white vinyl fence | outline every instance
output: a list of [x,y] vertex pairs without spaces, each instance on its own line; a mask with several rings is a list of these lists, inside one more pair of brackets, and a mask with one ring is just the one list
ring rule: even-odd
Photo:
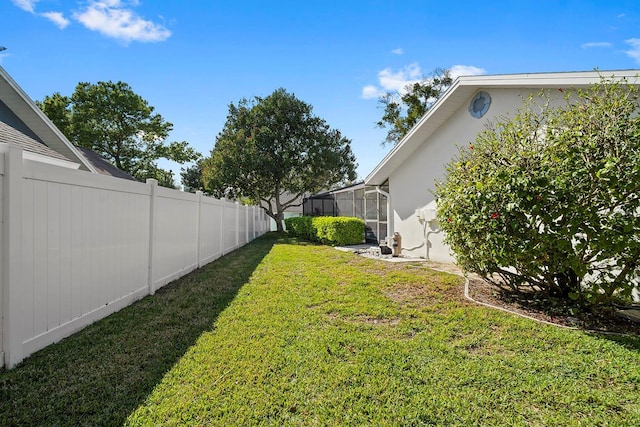
[[25,159],[20,148],[0,143],[0,242],[0,361],[9,369],[34,352],[51,344],[155,291],[175,279],[236,249],[268,231],[269,221],[262,209],[175,190],[159,187],[154,179],[145,184],[37,162]]

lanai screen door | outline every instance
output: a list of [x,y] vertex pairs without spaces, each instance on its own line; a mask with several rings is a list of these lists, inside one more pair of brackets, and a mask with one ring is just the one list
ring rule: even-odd
[[387,205],[388,201],[386,196],[375,189],[367,189],[365,192],[365,224],[370,227],[379,242],[386,240],[388,230]]

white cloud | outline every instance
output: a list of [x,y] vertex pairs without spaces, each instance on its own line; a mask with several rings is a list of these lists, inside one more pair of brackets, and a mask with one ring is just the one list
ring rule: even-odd
[[362,90],[362,98],[367,99],[376,99],[383,95],[384,91],[381,90],[377,87],[373,85],[367,85],[369,86],[365,86]]
[[625,51],[626,54],[632,58],[638,63],[640,64],[640,39],[636,38],[631,38],[633,39],[628,39],[624,42],[631,46],[630,50]]
[[44,12],[46,13],[41,13],[40,15],[46,18],[55,24],[58,28],[63,29],[69,25],[70,21],[64,17],[64,15],[60,12]]
[[[361,96],[365,99],[371,99],[378,98],[388,92],[396,92],[401,95],[405,93],[407,86],[425,79],[421,69],[418,63],[413,63],[400,70],[395,72],[389,68],[384,69],[378,72],[378,86],[374,85],[370,85],[363,87]],[[460,76],[468,76],[486,74],[486,70],[475,66],[459,65],[454,65],[449,69],[451,77],[454,79]]]
[[580,46],[584,49],[591,48],[607,48],[612,47],[612,44],[608,42],[588,42],[583,44]]
[[[82,11],[74,14],[74,18],[80,22],[86,27],[91,30],[97,31],[107,36],[122,40],[127,43],[132,41],[149,42],[163,41],[171,36],[171,32],[163,26],[144,19],[136,14],[122,0],[92,0],[86,8]],[[139,2],[133,1],[128,4],[135,7]]]
[[66,28],[69,24],[69,20],[64,17],[63,13],[59,12],[52,12],[36,13],[35,10],[36,5],[40,0],[12,0],[15,5],[20,8],[35,15],[38,15],[44,17],[56,25],[58,28],[62,29]]
[[379,86],[371,85],[365,86],[362,91],[362,98],[367,99],[377,98],[388,92],[397,92],[401,94],[406,92],[405,86],[418,82],[424,78],[420,67],[417,63],[413,63],[400,70],[395,72],[390,68],[386,68],[378,72],[378,82]]
[[12,0],[15,5],[20,8],[28,12],[34,13],[36,3],[40,0]]
[[473,66],[461,65],[454,65],[449,69],[450,75],[454,81],[457,77],[464,76],[471,76],[487,74],[485,69]]
[[394,72],[389,68],[384,69],[378,73],[378,78],[380,86],[385,90],[392,91],[404,92],[405,86],[421,80],[423,76],[420,66],[416,63],[413,63],[396,72]]
[[402,48],[399,48],[392,50],[391,53],[397,55],[402,55],[404,54],[404,50]]

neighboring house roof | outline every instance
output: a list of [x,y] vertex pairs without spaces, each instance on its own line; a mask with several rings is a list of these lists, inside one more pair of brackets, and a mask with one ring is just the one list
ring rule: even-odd
[[129,180],[138,181],[138,180],[128,173],[121,170],[112,164],[95,152],[89,149],[81,147],[77,147],[81,152],[84,157],[90,162],[97,172],[101,174]]
[[305,199],[324,198],[331,196],[335,194],[349,191],[353,191],[357,189],[364,189],[365,187],[364,181],[359,181],[359,182],[351,184],[331,190],[321,192],[313,194],[309,196],[305,197]]
[[384,158],[365,179],[365,185],[381,185],[387,180],[391,173],[403,164],[415,151],[422,144],[461,107],[467,104],[472,95],[481,89],[510,88],[520,88],[532,90],[583,87],[600,82],[602,77],[626,78],[631,83],[639,84],[640,70],[621,70],[613,71],[573,72],[525,74],[471,76],[458,77],[441,98],[437,100],[422,118],[407,134]]
[[[8,109],[28,130],[33,136],[28,135],[13,123],[5,124],[9,127],[28,137],[28,141],[19,135],[17,141],[11,141],[19,144],[28,152],[38,152],[37,148],[32,145],[33,141],[39,142],[51,150],[41,154],[45,157],[62,160],[50,155],[52,150],[62,156],[65,160],[79,164],[81,169],[97,173],[94,167],[46,116],[9,75],[4,69],[0,66],[0,100]],[[27,150],[28,145],[33,151]]]
[[66,161],[71,162],[71,160],[59,153],[51,149],[41,142],[0,120],[0,143],[13,143],[20,146],[24,150],[33,153]]

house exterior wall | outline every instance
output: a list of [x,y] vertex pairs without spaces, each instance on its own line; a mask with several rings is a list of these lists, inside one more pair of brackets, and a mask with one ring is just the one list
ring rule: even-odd
[[402,235],[403,254],[443,262],[453,262],[449,248],[443,244],[443,235],[435,221],[428,223],[420,223],[415,210],[425,208],[435,210],[435,182],[444,179],[446,166],[458,152],[458,147],[467,145],[475,140],[476,136],[484,127],[488,121],[507,114],[511,114],[522,105],[522,99],[530,94],[533,90],[515,89],[482,89],[491,96],[491,105],[485,116],[479,119],[472,117],[467,108],[473,96],[456,111],[451,114],[450,118],[425,141],[416,150],[405,163],[389,176],[389,184],[394,221],[394,230]]

